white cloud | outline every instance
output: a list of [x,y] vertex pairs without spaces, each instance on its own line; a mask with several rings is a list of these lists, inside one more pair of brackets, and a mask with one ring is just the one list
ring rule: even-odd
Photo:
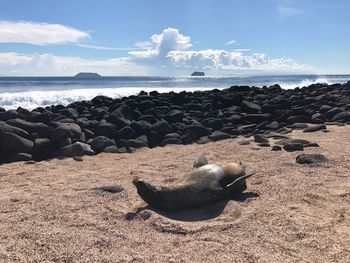
[[179,33],[179,30],[174,28],[169,27],[169,28],[164,29],[162,33],[151,36],[150,41],[139,42],[139,43],[134,44],[138,47],[143,48],[146,50],[136,51],[132,51],[128,53],[137,58],[152,58],[158,56],[166,56],[170,51],[175,50],[184,50],[192,46],[191,42],[191,38],[189,36],[185,36]]
[[235,49],[232,51],[239,52],[247,52],[252,50],[250,49],[245,48],[241,48],[239,49]]
[[168,56],[176,67],[181,67],[206,70],[229,71],[260,71],[275,72],[298,72],[313,71],[312,67],[302,64],[297,63],[291,59],[285,58],[270,58],[265,54],[259,53],[255,53],[251,55],[244,55],[240,52],[235,51],[231,52],[223,50],[219,50],[207,49],[209,50],[193,51],[173,51],[169,52]]
[[236,43],[236,41],[235,40],[231,40],[227,42],[226,41],[225,45],[232,45]]
[[0,21],[0,43],[22,43],[36,45],[41,45],[62,44],[72,42],[77,42],[82,39],[90,37],[88,33],[69,27],[59,24],[55,24],[41,23],[22,21],[18,22],[4,21]]
[[[12,52],[8,53],[0,53],[0,71],[7,75],[72,75],[82,71],[88,71],[97,72],[103,75],[157,75],[161,74],[166,75],[171,75],[188,74],[188,72],[195,70],[201,70],[215,74],[230,74],[243,72],[249,74],[262,73],[310,73],[316,70],[308,65],[298,63],[290,58],[281,57],[271,58],[266,54],[256,52],[251,54],[246,52],[251,51],[248,49],[238,49],[231,51],[214,49],[200,50],[192,50],[188,49],[192,46],[191,38],[180,33],[178,29],[172,28],[166,28],[159,34],[155,34],[147,41],[140,42],[135,44],[135,49],[127,53],[131,56],[125,57],[96,60],[65,56],[56,56],[52,54],[21,54]],[[93,45],[77,44],[80,46],[89,48],[113,50],[120,50],[113,48]]]
[[[242,71],[249,72],[284,72],[288,73],[305,72],[309,72],[314,71],[312,67],[298,63],[288,58],[271,58],[267,55],[262,53],[256,53],[248,55],[242,53],[250,51],[250,49],[237,49],[232,51],[212,49],[194,51],[189,49],[192,45],[190,36],[181,35],[178,29],[170,28],[166,28],[161,34],[152,36],[150,41],[139,42],[135,46],[144,48],[144,50],[135,50],[129,52],[135,62],[146,65],[150,68],[154,67],[156,71],[162,69],[165,73],[174,72],[197,70],[213,71],[227,73]],[[236,43],[233,39],[225,44],[232,44]]]
[[126,48],[110,47],[97,45],[85,44],[77,44],[77,46],[85,48],[100,50],[104,50],[119,51],[125,51],[134,50],[131,48]]
[[73,75],[81,71],[94,72],[107,76],[110,75],[145,75],[148,73],[146,68],[133,62],[131,59],[126,57],[122,58],[113,58],[102,60],[91,60],[78,57],[62,56],[54,56],[56,55],[46,53],[42,54],[32,54],[30,55],[11,52],[9,53],[0,53],[0,71],[5,75],[39,76],[40,75],[46,76],[50,75],[54,76]]

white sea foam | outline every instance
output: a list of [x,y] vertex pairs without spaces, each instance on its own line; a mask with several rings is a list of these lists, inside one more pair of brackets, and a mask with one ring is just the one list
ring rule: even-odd
[[331,84],[336,83],[326,78],[321,77],[323,78],[311,79],[306,79],[302,80],[299,82],[282,82],[278,84],[284,89],[293,89],[297,87],[301,88],[304,87],[314,84],[320,83]]
[[179,92],[186,90],[194,91],[199,90],[208,90],[213,89],[208,87],[182,88],[152,88],[128,87],[126,88],[100,88],[82,89],[60,90],[36,91],[5,92],[0,94],[0,107],[7,109],[15,109],[18,107],[22,107],[28,109],[33,109],[37,107],[42,107],[59,104],[66,105],[76,101],[89,100],[99,95],[104,95],[113,98],[118,98],[138,94],[141,90],[148,92],[156,90],[161,93],[170,91]]

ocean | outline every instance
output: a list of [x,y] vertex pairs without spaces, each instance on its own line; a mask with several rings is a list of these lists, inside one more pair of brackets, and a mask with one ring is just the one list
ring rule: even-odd
[[277,83],[284,89],[307,86],[316,83],[325,83],[329,84],[340,83],[344,83],[350,80],[350,75],[290,75],[286,76],[264,76],[242,77],[104,77],[96,79],[79,79],[72,77],[0,77],[0,107],[7,109],[22,107],[29,109],[33,109],[40,106],[46,106],[58,104],[67,105],[75,101],[88,100],[98,95],[104,95],[115,98],[137,94],[142,90],[149,92],[155,90],[159,92],[167,92],[172,91],[179,92],[184,90],[189,91],[217,89],[223,89],[235,85],[246,85],[259,87],[272,85]]

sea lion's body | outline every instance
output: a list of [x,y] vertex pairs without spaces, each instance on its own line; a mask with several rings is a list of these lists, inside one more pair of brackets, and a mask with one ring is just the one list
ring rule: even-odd
[[195,162],[195,169],[190,173],[178,179],[172,186],[164,187],[154,186],[137,178],[133,182],[137,189],[138,193],[145,202],[155,208],[163,210],[179,210],[188,208],[199,207],[211,203],[226,199],[235,194],[243,192],[246,188],[245,179],[251,175],[245,175],[245,171],[242,165],[234,163],[219,163],[205,164],[208,162],[203,162],[203,156],[199,156]]

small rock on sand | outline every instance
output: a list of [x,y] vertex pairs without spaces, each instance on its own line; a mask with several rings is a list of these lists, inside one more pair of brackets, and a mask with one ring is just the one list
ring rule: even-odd
[[324,162],[328,159],[322,154],[301,154],[296,157],[296,162],[300,164],[306,164],[319,163]]

